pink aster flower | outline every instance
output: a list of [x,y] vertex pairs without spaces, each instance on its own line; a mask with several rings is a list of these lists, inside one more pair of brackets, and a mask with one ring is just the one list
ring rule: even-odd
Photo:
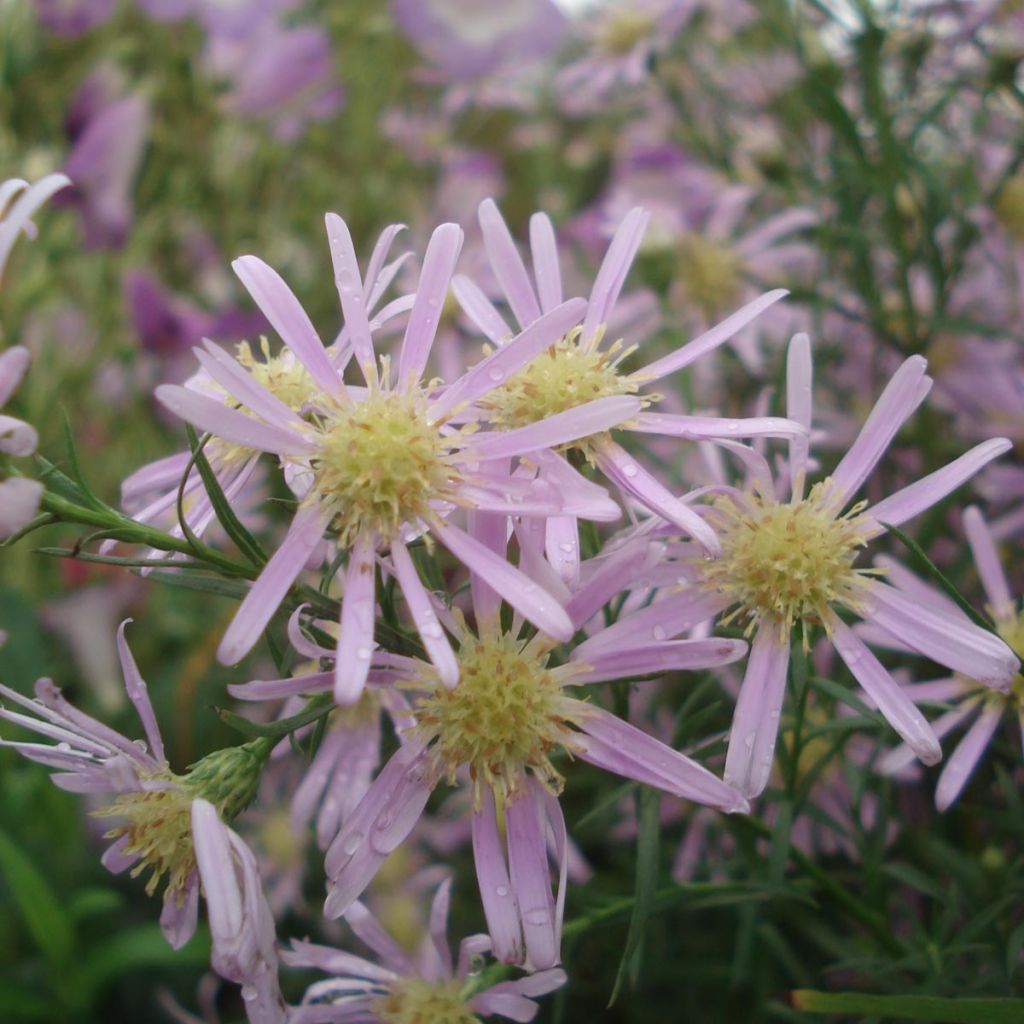
[[356,901],[344,915],[353,932],[380,959],[377,963],[344,951],[305,942],[294,942],[292,949],[281,953],[288,966],[319,969],[334,977],[311,985],[289,1018],[290,1024],[332,1024],[344,1022],[435,1021],[466,1021],[495,1016],[518,1021],[532,1021],[539,1008],[533,1000],[564,985],[567,975],[559,968],[548,969],[521,978],[485,986],[478,979],[480,958],[490,951],[491,943],[485,934],[463,938],[455,959],[446,936],[450,897],[450,880],[444,881],[438,889],[431,908],[429,931],[415,957],[408,956],[366,907]]
[[203,798],[192,802],[191,822],[196,864],[206,899],[211,935],[211,965],[219,975],[240,985],[248,1020],[253,1024],[284,1024],[288,1016],[278,983],[278,964],[274,921],[265,897],[255,857],[241,838],[226,825],[215,807]]
[[590,52],[569,64],[556,76],[555,87],[561,108],[572,115],[595,111],[609,102],[620,98],[625,91],[642,85],[648,78],[652,57],[668,49],[677,35],[693,15],[698,5],[688,0],[613,0],[598,7],[577,22],[588,43]]
[[335,677],[337,702],[350,705],[360,697],[370,668],[374,643],[376,557],[379,549],[389,548],[395,575],[428,653],[450,687],[458,680],[457,662],[438,623],[406,545],[417,535],[428,533],[479,574],[521,614],[553,636],[567,640],[572,631],[568,618],[550,594],[446,518],[454,505],[494,513],[544,517],[569,512],[597,519],[615,518],[620,513],[608,497],[538,491],[489,473],[487,463],[572,441],[637,413],[640,402],[626,395],[605,398],[512,432],[482,433],[464,418],[468,409],[578,323],[586,307],[581,299],[562,303],[443,390],[422,379],[463,238],[456,224],[441,225],[431,237],[394,372],[387,357],[378,366],[359,269],[348,228],[338,215],[326,215],[336,282],[354,357],[366,381],[365,388],[347,387],[294,294],[272,269],[253,255],[234,261],[236,273],[311,379],[307,416],[298,415],[238,364],[210,360],[205,369],[241,408],[233,408],[183,387],[162,386],[156,395],[168,408],[224,441],[281,456],[291,486],[301,499],[286,537],[248,593],[221,642],[217,657],[234,664],[250,650],[327,531],[339,548],[348,550]]
[[54,770],[53,784],[70,792],[112,797],[112,801],[92,814],[121,821],[103,836],[113,841],[102,856],[102,864],[115,875],[130,868],[133,876],[151,870],[145,889],[150,896],[166,880],[160,924],[167,941],[176,949],[185,944],[195,931],[200,887],[193,844],[191,813],[193,801],[202,796],[215,801],[222,816],[233,818],[253,797],[263,754],[245,746],[216,752],[193,766],[185,776],[174,773],[169,766],[148,691],[125,640],[126,619],[118,631],[118,651],[127,694],[143,726],[146,741],[129,739],[71,705],[49,678],[36,683],[36,699],[31,700],[0,683],[0,694],[30,714],[0,707],[0,718],[50,739],[52,744],[0,739],[0,744]]
[[[995,692],[983,681],[959,673],[953,676],[905,687],[905,692],[915,701],[943,701],[952,705],[935,722],[936,735],[945,736],[961,725],[970,724],[945,765],[937,783],[935,798],[938,811],[945,811],[957,800],[991,742],[1005,715],[1010,714],[1016,717],[1024,737],[1024,676],[1017,673],[1007,693]],[[973,505],[965,510],[963,518],[965,532],[998,634],[1019,657],[1024,657],[1024,609],[1013,597],[992,535],[979,509]],[[916,604],[951,618],[961,625],[971,622],[963,611],[944,595],[904,570],[898,574],[890,567],[894,585]],[[887,774],[899,774],[910,762],[914,754],[904,744],[894,749],[878,765]],[[903,637],[897,634],[879,636],[876,632],[872,637],[882,645],[904,650]]]
[[[769,780],[785,691],[792,631],[799,626],[806,645],[810,628],[822,625],[847,667],[885,717],[921,760],[930,765],[942,758],[938,739],[928,722],[857,633],[837,614],[841,609],[902,638],[908,647],[995,690],[1006,691],[1019,667],[1018,659],[1004,642],[988,631],[932,608],[925,608],[853,562],[864,545],[937,503],[1010,446],[1004,438],[984,442],[955,461],[869,507],[865,501],[849,504],[898,432],[931,390],[925,360],[917,355],[905,361],[892,378],[852,445],[832,474],[807,489],[808,439],[800,436],[790,442],[786,473],[788,502],[779,497],[766,460],[739,445],[729,447],[748,467],[752,482],[746,489],[727,492],[707,513],[722,539],[722,557],[712,563],[696,558],[678,563],[683,586],[575,648],[571,659],[583,661],[614,650],[624,638],[676,636],[732,608],[726,621],[741,617],[754,638],[733,721],[724,778],[750,798],[762,792]],[[806,335],[797,335],[790,345],[787,386],[788,413],[810,431],[812,403],[811,345]]]
[[[643,209],[635,208],[623,219],[596,274],[583,325],[477,401],[481,414],[494,427],[520,432],[544,417],[577,415],[588,405],[630,397],[640,407],[599,429],[583,432],[562,447],[576,449],[631,499],[692,535],[711,554],[720,550],[714,532],[697,512],[655,478],[615,440],[609,428],[692,440],[800,434],[801,426],[773,416],[742,420],[647,412],[659,397],[641,390],[680,369],[722,344],[786,294],[780,290],[760,296],[693,341],[629,374],[620,368],[636,347],[621,339],[608,341],[606,332],[631,264],[640,245],[649,216]],[[479,220],[491,266],[519,328],[528,329],[562,301],[562,279],[554,230],[546,214],[534,214],[530,222],[530,244],[533,266],[532,278],[495,203],[489,199],[480,205]],[[502,346],[514,332],[480,288],[467,278],[457,277],[453,289],[465,312],[495,345]],[[555,527],[571,535],[564,542],[575,542],[575,525],[562,518]]]
[[[409,694],[409,714],[399,733],[401,743],[329,846],[324,867],[331,882],[325,910],[332,917],[343,913],[362,892],[388,856],[412,831],[436,785],[467,780],[472,792],[472,839],[480,893],[496,955],[506,962],[528,962],[534,968],[549,968],[558,961],[567,863],[565,825],[557,797],[564,781],[552,759],[559,750],[625,777],[657,787],[673,795],[733,812],[747,808],[741,795],[700,765],[593,703],[569,695],[568,688],[656,672],[700,668],[731,663],[744,655],[744,642],[718,638],[650,644],[643,635],[639,645],[624,642],[587,661],[553,667],[548,658],[557,642],[541,632],[528,639],[501,628],[498,614],[477,608],[475,632],[457,621],[459,685],[449,690],[434,666],[418,659],[389,657],[395,684]],[[555,851],[557,895],[553,893],[548,851],[549,836]]]
[[[288,347],[274,355],[264,341],[257,355],[248,343],[240,344],[234,359],[220,347],[205,339],[202,346],[193,350],[202,368],[183,387],[232,409],[237,402],[219,382],[227,376],[233,380],[242,370],[297,416],[305,414],[316,388],[304,365]],[[122,482],[121,504],[138,522],[149,523],[175,517],[178,491],[192,456],[187,450],[158,460],[139,468]],[[389,262],[387,256],[402,227],[394,224],[383,231],[373,250],[362,295],[371,330],[378,329],[411,306],[412,296],[402,296],[382,305],[383,299],[410,254],[405,252]],[[252,486],[261,450],[253,445],[231,442],[213,437],[203,451],[227,498],[237,503]],[[193,467],[183,487],[186,523],[195,535],[201,538],[216,519],[198,471]],[[343,328],[328,351],[330,362],[341,374],[353,354],[350,332]],[[168,327],[179,333],[198,327],[196,323],[176,316]],[[172,534],[181,537],[181,526],[175,522],[170,527]],[[112,541],[100,547],[102,552],[114,546]]]
[[34,237],[35,229],[30,220],[43,204],[57,192],[72,184],[65,174],[52,174],[44,177],[32,185],[21,179],[13,178],[0,182],[0,283],[2,279],[4,267],[14,245],[21,233]]

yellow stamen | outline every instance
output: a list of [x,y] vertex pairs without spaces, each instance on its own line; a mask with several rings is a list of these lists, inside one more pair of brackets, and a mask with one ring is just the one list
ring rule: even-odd
[[387,994],[374,1001],[371,1009],[376,1018],[385,1024],[477,1024],[478,1018],[468,1007],[459,982],[455,980],[432,982],[417,978],[402,978],[394,983]]

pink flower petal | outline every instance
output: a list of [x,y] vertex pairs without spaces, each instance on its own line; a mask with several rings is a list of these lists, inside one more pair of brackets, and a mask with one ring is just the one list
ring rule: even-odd
[[372,531],[364,531],[358,535],[351,549],[345,577],[335,669],[334,698],[339,705],[352,705],[361,698],[370,668],[374,646],[374,622],[376,613],[375,568],[376,538]]

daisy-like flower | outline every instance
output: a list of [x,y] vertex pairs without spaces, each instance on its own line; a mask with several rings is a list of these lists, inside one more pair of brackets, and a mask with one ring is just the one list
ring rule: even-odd
[[590,52],[567,66],[555,77],[555,88],[561,107],[571,115],[595,111],[627,89],[638,87],[648,79],[652,57],[668,49],[675,37],[695,13],[697,5],[685,0],[612,0],[579,20],[589,44]]
[[[739,445],[731,446],[751,471],[752,486],[723,495],[707,513],[721,537],[722,556],[715,562],[694,558],[677,566],[689,583],[575,648],[571,659],[585,661],[614,650],[624,638],[676,636],[730,609],[725,621],[741,620],[754,638],[733,721],[725,767],[725,779],[750,798],[762,792],[769,780],[786,683],[792,633],[799,628],[806,647],[811,628],[822,626],[850,671],[885,717],[921,760],[930,765],[942,758],[938,739],[928,722],[840,612],[851,614],[900,637],[908,647],[993,689],[1006,691],[1019,667],[1018,659],[1000,638],[970,623],[921,605],[877,577],[877,571],[854,565],[862,546],[938,502],[1011,446],[1005,439],[992,439],[869,508],[866,501],[849,504],[904,423],[923,401],[931,386],[923,357],[907,359],[892,378],[852,445],[831,475],[807,488],[808,442],[806,435],[789,441],[788,501],[779,497],[766,460]],[[792,340],[788,360],[787,401],[789,414],[810,431],[812,402],[811,344],[805,334]]]
[[443,1024],[474,1024],[480,1019],[495,1016],[522,1022],[533,1020],[539,1008],[533,1000],[560,987],[567,979],[563,970],[554,967],[522,978],[488,985],[480,970],[480,959],[488,953],[492,944],[485,934],[464,938],[454,959],[446,934],[450,897],[450,880],[445,880],[438,889],[431,907],[429,931],[415,957],[409,956],[363,904],[356,902],[346,911],[345,919],[357,937],[378,956],[378,963],[347,952],[307,942],[297,942],[281,956],[288,966],[319,969],[334,977],[314,984],[305,992],[300,1006],[291,1009],[290,1024],[329,1024],[359,1021],[381,1024],[412,1024],[416,1022]]
[[14,178],[0,182],[0,282],[2,278],[4,266],[19,235],[23,232],[31,237],[36,234],[30,219],[46,201],[57,192],[72,184],[67,176],[58,173],[46,176],[31,186],[25,180]]
[[[648,412],[659,396],[641,390],[692,362],[723,343],[787,293],[782,290],[766,293],[686,345],[636,371],[625,373],[621,365],[636,349],[622,340],[606,341],[606,328],[647,225],[648,213],[636,207],[621,222],[594,281],[585,318],[580,328],[567,333],[559,342],[477,401],[482,414],[495,428],[519,431],[546,417],[570,415],[587,404],[632,396],[640,409],[608,425],[616,429],[683,438],[688,440],[793,435],[802,433],[801,426],[781,418],[726,419]],[[530,244],[533,266],[533,280],[495,203],[488,199],[479,207],[479,221],[493,272],[520,327],[527,329],[563,301],[556,235],[547,215],[535,213],[530,222]],[[713,530],[696,511],[674,495],[615,441],[607,426],[578,435],[560,446],[580,452],[620,489],[642,505],[692,535],[709,553],[718,554],[719,544]],[[504,345],[513,332],[483,292],[467,278],[457,277],[453,289],[465,312],[496,346]],[[571,524],[571,542],[575,540],[575,523]]]
[[253,1024],[284,1024],[287,1018],[286,1009],[279,987],[275,928],[272,914],[265,898],[255,857],[241,838],[224,823],[216,807],[205,799],[195,799],[191,808],[191,826],[196,864],[206,899],[212,943],[210,964],[219,975],[240,985],[248,1020]]
[[[244,386],[245,377],[238,379],[239,369],[250,375],[263,389],[298,416],[303,415],[317,388],[304,365],[288,347],[274,355],[263,338],[257,354],[247,342],[239,344],[235,359],[209,340],[193,350],[202,368],[183,387],[234,409],[238,402],[220,382],[226,377],[236,381],[235,387]],[[181,487],[186,523],[193,534],[201,538],[215,521],[215,513],[197,470],[193,466],[182,486],[182,479],[193,457],[187,450],[142,466],[123,481],[121,491],[122,506],[140,523],[159,522],[174,512]],[[389,262],[390,249],[403,226],[391,225],[382,232],[372,252],[361,297],[372,329],[380,328],[412,306],[412,296],[401,296],[381,306],[384,296],[411,253],[403,253]],[[211,437],[203,451],[227,499],[237,503],[253,481],[262,450],[255,446]],[[327,352],[332,366],[342,373],[353,355],[350,331],[344,327]],[[181,524],[172,524],[171,531],[174,536],[182,536]],[[100,546],[101,553],[115,546],[116,541],[109,541]]]
[[264,740],[212,753],[181,776],[170,769],[148,691],[125,640],[126,619],[118,631],[118,649],[126,690],[143,726],[146,741],[130,740],[70,704],[49,678],[36,683],[36,700],[31,700],[0,683],[0,694],[31,714],[0,708],[0,717],[55,742],[51,744],[0,739],[0,746],[10,747],[27,758],[55,770],[53,784],[70,792],[113,796],[112,801],[92,813],[119,821],[103,838],[114,840],[102,856],[102,864],[115,875],[131,867],[133,876],[150,870],[145,890],[151,895],[165,882],[161,927],[169,943],[177,949],[190,939],[196,927],[199,891],[191,818],[193,800],[201,797],[214,803],[221,816],[230,821],[251,802],[268,749]]
[[[497,957],[507,962],[527,961],[535,968],[551,967],[558,960],[566,869],[566,829],[557,798],[564,779],[553,759],[559,751],[680,797],[731,811],[746,810],[746,800],[699,764],[589,701],[570,696],[566,688],[657,672],[701,668],[731,663],[744,655],[744,642],[718,638],[635,645],[626,642],[584,663],[552,664],[549,656],[558,643],[541,632],[528,639],[501,628],[499,616],[478,611],[475,632],[457,621],[459,685],[449,690],[433,665],[416,659],[390,657],[394,683],[409,694],[408,722],[399,732],[401,744],[329,846],[324,867],[331,882],[325,911],[338,917],[360,895],[390,853],[410,834],[436,785],[467,779],[472,792],[472,837],[480,893]],[[550,832],[560,879],[554,896],[546,846]]]
[[[1024,737],[1024,676],[1017,672],[1007,692],[995,692],[981,680],[962,674],[905,687],[905,691],[914,701],[945,701],[953,705],[934,722],[935,731],[941,738],[968,721],[969,726],[939,775],[935,796],[937,809],[944,812],[957,800],[977,766],[1006,714],[1016,717]],[[1024,657],[1024,608],[1019,600],[1014,600],[992,535],[979,508],[972,506],[964,511],[964,529],[998,634],[1019,657]],[[971,622],[964,612],[946,597],[905,570],[899,572],[890,565],[894,585],[917,605],[952,618],[961,625]],[[898,774],[910,764],[914,753],[903,743],[883,758],[878,765],[886,774]],[[883,645],[904,649],[903,638],[900,634],[880,635],[876,629],[870,637]]]
[[353,704],[362,693],[373,656],[377,551],[389,548],[395,574],[423,643],[448,687],[457,684],[459,666],[440,627],[406,545],[414,536],[429,532],[536,626],[564,641],[573,629],[554,597],[445,517],[454,505],[501,514],[540,516],[570,514],[597,519],[617,518],[620,510],[604,495],[545,492],[490,473],[486,463],[563,444],[636,414],[641,403],[628,395],[611,396],[513,432],[478,433],[458,416],[579,323],[586,305],[581,299],[561,304],[443,390],[421,381],[463,238],[455,224],[441,225],[430,240],[394,374],[386,357],[378,368],[358,265],[347,226],[339,216],[327,214],[327,228],[339,295],[355,358],[366,381],[365,389],[346,386],[307,316],[283,280],[259,258],[245,255],[234,263],[235,272],[314,382],[305,418],[280,401],[251,374],[235,364],[209,362],[206,370],[247,412],[173,385],[156,389],[159,399],[177,414],[225,441],[276,454],[287,460],[286,474],[301,500],[286,537],[248,593],[220,644],[218,658],[233,664],[249,651],[327,531],[339,548],[348,550],[335,677],[335,697],[340,704]]

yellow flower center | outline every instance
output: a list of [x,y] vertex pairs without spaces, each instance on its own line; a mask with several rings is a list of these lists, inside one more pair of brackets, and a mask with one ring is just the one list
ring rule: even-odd
[[820,624],[828,630],[834,617],[833,604],[856,610],[861,609],[870,584],[868,578],[879,570],[854,568],[853,563],[865,542],[858,529],[865,520],[863,502],[838,516],[835,501],[828,498],[832,482],[828,478],[815,485],[806,498],[786,504],[756,494],[747,495],[742,504],[725,497],[715,504],[715,524],[723,550],[719,560],[699,562],[700,579],[706,588],[729,597],[736,608],[728,618],[740,617],[749,620],[748,632],[762,625],[775,626],[785,637],[796,623],[801,624],[806,646],[809,626]]
[[427,398],[422,392],[370,391],[362,402],[337,408],[320,421],[320,450],[312,463],[315,476],[313,490],[317,500],[332,510],[340,545],[349,544],[357,534],[370,529],[385,539],[394,535],[402,524],[430,517],[432,501],[451,500],[459,474],[455,467],[451,441],[427,415]]
[[433,744],[430,750],[436,773],[454,784],[459,767],[468,765],[477,806],[484,786],[491,787],[499,801],[515,793],[529,771],[554,794],[561,791],[563,780],[549,758],[558,747],[573,750],[572,724],[579,714],[579,704],[564,695],[562,682],[547,665],[547,656],[538,637],[526,642],[493,629],[480,639],[467,635],[459,651],[460,681],[453,691],[431,680],[433,691],[413,702],[418,732]]
[[[996,621],[996,632],[1018,657],[1024,661],[1024,606],[1008,617]],[[1009,690],[1005,695],[995,692],[984,686],[982,690],[987,699],[1001,702],[1006,706],[1012,707],[1019,713],[1024,713],[1024,673],[1018,672],[1011,683]]]
[[727,247],[713,242],[694,232],[685,235],[679,244],[676,287],[681,291],[683,300],[698,309],[706,320],[714,320],[735,307],[741,296],[744,269],[742,259]]
[[137,855],[139,860],[131,873],[134,878],[148,868],[152,869],[145,887],[147,895],[152,895],[166,874],[168,889],[177,891],[180,900],[183,896],[185,885],[196,864],[192,840],[191,813],[192,798],[179,784],[180,780],[169,771],[156,778],[169,784],[167,789],[132,792],[119,795],[110,806],[93,812],[96,817],[123,817],[126,822],[105,833],[104,838],[115,840],[127,835],[128,841],[122,852],[128,855]]
[[641,41],[652,34],[655,28],[655,22],[647,13],[624,8],[610,13],[606,16],[598,34],[597,45],[602,52],[613,55],[623,55],[629,52]]
[[263,360],[257,360],[248,342],[244,341],[237,346],[237,359],[261,385],[295,412],[301,412],[306,402],[319,391],[305,367],[287,349],[272,357],[266,337],[262,338],[260,343]]
[[394,983],[388,993],[382,996],[373,1003],[371,1009],[376,1018],[384,1024],[477,1024],[478,1018],[467,1006],[459,981],[430,982],[417,978],[403,978]]
[[[636,346],[625,347],[621,339],[601,351],[600,346],[604,331],[602,326],[595,340],[586,347],[580,345],[581,328],[576,328],[487,395],[480,403],[492,424],[498,429],[512,429],[525,426],[600,398],[636,394],[640,382],[619,372],[620,363],[634,351]],[[563,447],[586,451],[590,438],[583,438]],[[657,396],[645,396],[643,400],[646,406],[657,400]]]

